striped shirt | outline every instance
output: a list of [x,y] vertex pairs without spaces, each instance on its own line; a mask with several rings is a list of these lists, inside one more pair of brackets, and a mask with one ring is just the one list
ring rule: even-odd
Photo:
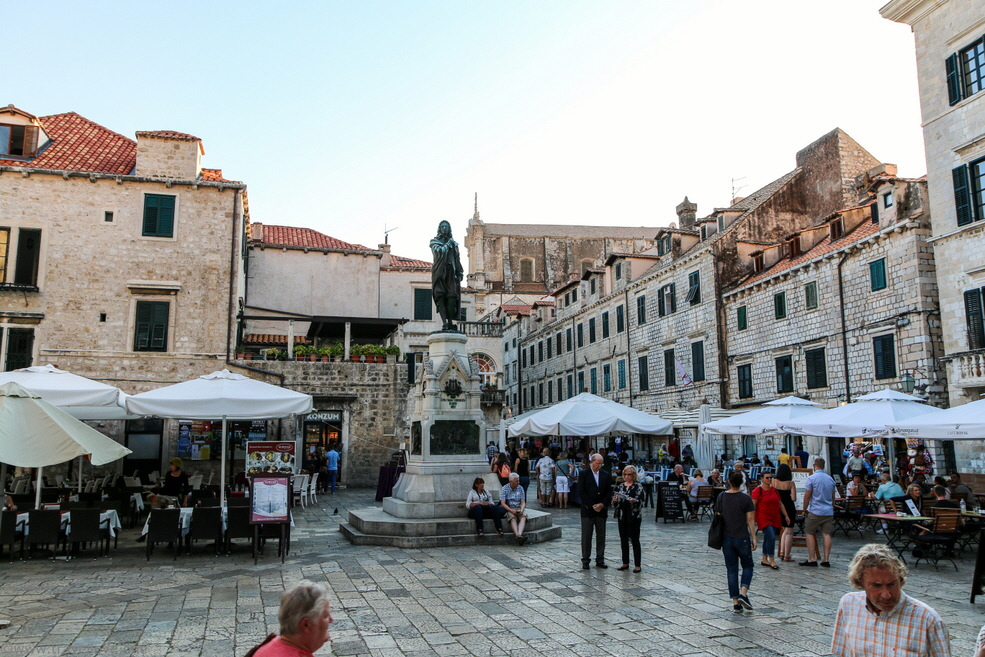
[[860,591],[846,594],[840,601],[832,640],[831,653],[839,657],[950,657],[949,632],[937,612],[918,600],[901,593],[900,601],[893,610],[876,614],[867,607],[866,592]]
[[515,489],[510,486],[510,484],[506,484],[502,489],[500,497],[501,501],[505,501],[507,506],[514,509],[519,509],[522,503],[526,501],[526,492],[522,486],[517,485]]

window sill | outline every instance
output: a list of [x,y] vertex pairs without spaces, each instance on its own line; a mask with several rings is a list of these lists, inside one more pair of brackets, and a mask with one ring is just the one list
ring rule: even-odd
[[40,288],[36,285],[9,283],[0,283],[0,291],[32,292],[36,293],[40,292]]

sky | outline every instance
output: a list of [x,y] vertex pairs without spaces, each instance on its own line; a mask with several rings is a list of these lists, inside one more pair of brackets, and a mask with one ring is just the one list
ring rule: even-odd
[[374,247],[388,238],[395,254],[431,260],[428,244],[442,218],[451,221],[455,238],[462,243],[477,193],[480,216],[486,223],[543,223],[657,227],[676,222],[675,208],[687,195],[703,216],[793,170],[797,151],[839,126],[880,160],[898,164],[900,176],[925,175],[913,39],[909,27],[882,19],[877,10],[888,0],[828,0],[822,4],[787,0],[372,0],[289,2],[51,2],[39,0],[4,7],[4,23],[33,27],[34,35],[0,82],[0,101],[39,116],[74,111],[132,139],[137,130],[174,130],[200,136],[206,149],[203,166],[222,169],[226,178],[247,182],[253,222],[312,228],[342,240]]

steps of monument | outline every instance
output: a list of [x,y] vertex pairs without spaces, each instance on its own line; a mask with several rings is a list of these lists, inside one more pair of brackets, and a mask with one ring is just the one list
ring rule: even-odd
[[[497,535],[491,521],[486,520],[487,529],[484,537],[479,537],[475,532],[474,523],[470,522],[469,532],[464,534],[420,535],[416,536],[373,534],[361,532],[349,523],[340,524],[340,530],[353,545],[377,545],[407,548],[425,548],[482,545],[516,545],[514,536],[506,528],[507,534],[501,537]],[[525,530],[524,534],[530,544],[561,538],[561,527],[552,525],[538,530]]]
[[[466,516],[464,508],[459,508],[460,515],[447,517],[415,518],[395,517],[376,507],[350,511],[348,520],[354,530],[367,535],[400,536],[416,537],[421,536],[450,536],[475,534],[475,522]],[[552,527],[551,514],[527,508],[526,530],[531,532]],[[486,536],[496,535],[492,519],[487,519],[483,522],[486,529]],[[503,524],[505,532],[509,533],[509,523],[504,519]]]

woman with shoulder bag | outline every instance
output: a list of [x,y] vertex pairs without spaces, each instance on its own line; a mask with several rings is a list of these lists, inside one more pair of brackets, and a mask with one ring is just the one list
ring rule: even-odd
[[623,571],[629,569],[629,547],[632,542],[634,563],[633,573],[641,572],[641,551],[640,534],[642,518],[641,512],[644,492],[642,486],[638,481],[638,472],[635,466],[625,466],[623,473],[623,482],[615,487],[613,498],[613,504],[619,531],[622,554],[622,565],[617,569]]
[[562,451],[559,455],[559,459],[556,463],[557,473],[555,484],[558,508],[565,509],[568,507],[568,499],[570,491],[570,482],[572,463],[568,459],[568,455],[566,451]]
[[[724,524],[722,551],[726,566],[729,595],[736,613],[742,613],[743,609],[753,609],[747,594],[753,575],[752,551],[756,549],[755,506],[750,496],[740,490],[745,480],[741,472],[733,472],[728,479],[729,489],[717,497],[716,504],[716,513],[721,516]],[[742,566],[741,587],[739,577],[739,567],[740,561]]]

